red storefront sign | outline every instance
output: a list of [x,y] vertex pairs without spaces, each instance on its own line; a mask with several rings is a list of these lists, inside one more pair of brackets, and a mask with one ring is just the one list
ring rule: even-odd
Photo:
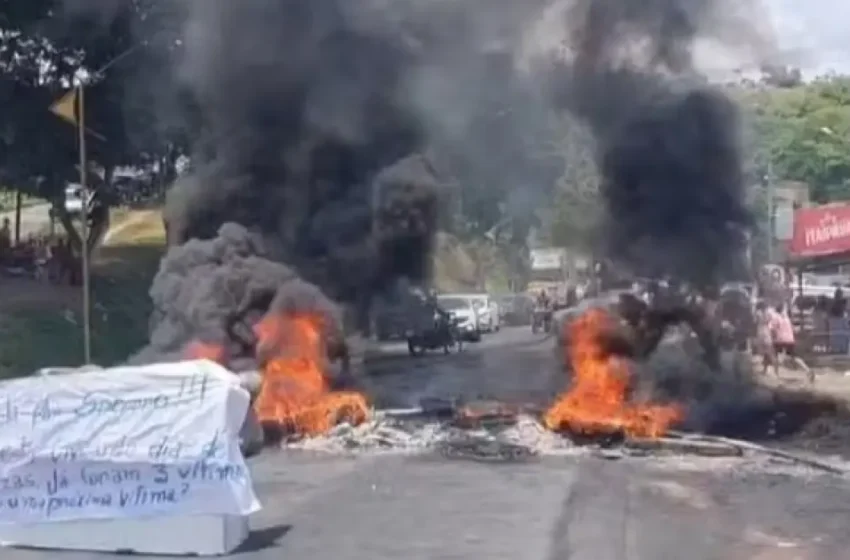
[[850,204],[827,206],[795,210],[794,216],[793,237],[789,245],[789,251],[792,257],[807,257],[820,256],[850,252]]

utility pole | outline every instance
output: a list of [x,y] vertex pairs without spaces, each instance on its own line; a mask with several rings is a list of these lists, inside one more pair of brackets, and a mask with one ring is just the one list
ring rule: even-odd
[[50,106],[50,111],[71,124],[77,127],[79,156],[80,194],[82,205],[80,234],[81,240],[81,253],[83,314],[84,364],[91,364],[91,317],[90,282],[89,225],[89,205],[92,198],[89,193],[87,171],[86,134],[90,134],[105,142],[105,138],[94,132],[86,129],[84,96],[85,84],[94,77],[102,76],[105,71],[137,50],[148,45],[146,40],[127,49],[112,59],[97,71],[87,76],[77,74],[76,79],[77,83],[66,95]]
[[91,337],[90,274],[88,236],[89,203],[90,199],[87,184],[87,165],[84,90],[82,79],[78,87],[78,117],[79,121],[78,130],[80,177],[80,195],[82,199],[81,225],[80,229],[81,245],[81,257],[83,292],[83,312],[84,364],[91,364]]
[[22,206],[23,201],[22,198],[22,191],[18,188],[15,193],[15,237],[14,237],[16,245],[20,243],[21,232]]
[[86,132],[85,121],[84,98],[84,81],[80,78],[77,84],[65,95],[50,107],[50,111],[77,128],[77,137],[79,161],[80,197],[82,201],[80,234],[81,242],[81,258],[83,314],[83,330],[84,364],[91,364],[91,343],[89,272],[88,226],[89,210],[88,206],[89,198],[87,184]]
[[774,183],[772,159],[768,159],[767,166],[766,189],[768,221],[768,234],[767,255],[769,264],[773,264],[774,256],[775,234],[775,202]]

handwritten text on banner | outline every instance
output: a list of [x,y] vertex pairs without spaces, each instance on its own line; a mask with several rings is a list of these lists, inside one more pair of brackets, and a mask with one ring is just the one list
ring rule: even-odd
[[165,514],[249,514],[259,509],[248,470],[239,449],[238,434],[249,404],[249,396],[232,373],[209,361],[194,361],[18,379],[0,384],[0,523],[59,521],[72,519],[123,518]]

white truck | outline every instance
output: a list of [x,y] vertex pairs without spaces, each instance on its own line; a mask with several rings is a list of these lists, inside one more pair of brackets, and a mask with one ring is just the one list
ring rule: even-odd
[[545,290],[556,306],[563,307],[567,305],[567,301],[570,275],[570,264],[567,250],[562,248],[549,247],[547,248],[538,248],[530,250],[530,276],[527,289],[531,296],[535,297],[541,290]]

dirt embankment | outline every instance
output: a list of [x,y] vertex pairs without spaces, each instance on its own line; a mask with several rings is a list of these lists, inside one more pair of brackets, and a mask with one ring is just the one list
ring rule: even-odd
[[[110,365],[121,360],[146,341],[150,305],[148,289],[164,248],[164,236],[161,215],[156,211],[115,211],[108,237],[93,254],[91,280],[92,360],[103,365]],[[28,278],[0,278],[0,378],[27,375],[41,367],[79,365],[83,358],[82,319],[82,291],[80,286],[58,285]]]

